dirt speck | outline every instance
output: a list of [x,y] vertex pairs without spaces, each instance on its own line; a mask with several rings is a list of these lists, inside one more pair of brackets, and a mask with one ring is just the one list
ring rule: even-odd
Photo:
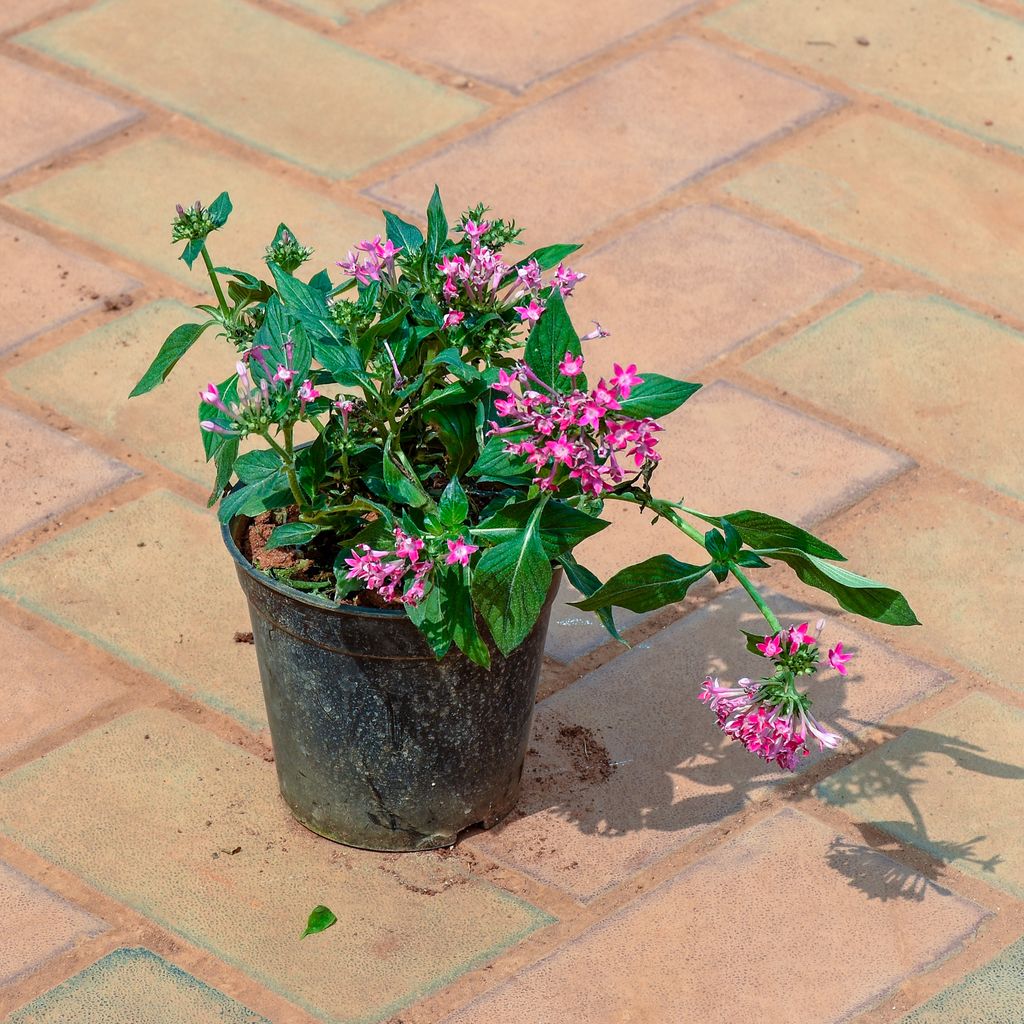
[[244,644],[254,644],[254,635],[252,631],[235,631],[233,635],[233,639],[235,643]]
[[607,781],[612,775],[614,768],[607,750],[592,730],[580,725],[561,725],[558,730],[556,741],[560,747],[568,753],[572,761],[572,766],[580,781],[590,783]]

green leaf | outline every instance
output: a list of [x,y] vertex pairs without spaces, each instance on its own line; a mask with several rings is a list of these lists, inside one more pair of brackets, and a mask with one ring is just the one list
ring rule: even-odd
[[465,407],[439,407],[429,410],[423,418],[434,430],[446,450],[448,462],[447,466],[449,475],[454,477],[464,473],[475,458],[477,452],[472,411]]
[[472,602],[468,568],[461,574],[450,572],[443,577],[441,598],[442,612],[451,624],[452,637],[457,647],[472,661],[485,668],[490,668],[490,652],[477,625],[476,612]]
[[234,469],[236,474],[243,483],[248,484],[260,482],[280,472],[283,467],[282,461],[279,455],[271,449],[260,449],[247,452],[236,461]]
[[843,609],[873,620],[890,625],[916,625],[921,623],[901,593],[880,583],[823,560],[812,554],[793,548],[758,549],[757,554],[766,558],[786,562],[801,581],[832,595]]
[[438,506],[438,515],[442,524],[450,530],[463,525],[469,513],[469,503],[464,491],[457,477],[453,477],[442,494]]
[[304,938],[310,935],[322,932],[336,923],[337,917],[330,909],[323,905],[319,905],[313,909],[309,915],[306,927],[300,938]]
[[386,225],[386,236],[394,245],[403,249],[406,255],[413,253],[422,246],[424,239],[422,234],[418,227],[405,221],[392,212],[384,210],[383,214]]
[[426,369],[438,366],[443,366],[450,370],[452,374],[462,381],[467,382],[480,380],[481,376],[480,371],[465,362],[462,358],[460,349],[452,347],[444,350],[425,364]]
[[179,258],[191,269],[195,261],[200,255],[205,245],[205,237],[189,240]]
[[144,375],[135,386],[129,397],[137,397],[150,391],[165,380],[179,361],[198,339],[201,335],[215,321],[209,320],[201,324],[191,323],[183,324],[173,330],[163,343],[159,351]]
[[623,414],[638,418],[648,417],[657,419],[675,410],[700,389],[701,385],[678,380],[655,373],[643,373],[643,384],[633,387],[628,398],[620,400]]
[[484,481],[516,484],[530,478],[532,474],[521,456],[509,455],[505,450],[505,443],[520,441],[526,436],[525,432],[489,437],[478,459],[469,471],[469,475],[477,477]]
[[299,522],[291,522],[277,526],[272,532],[268,541],[265,545],[266,549],[271,549],[292,546],[302,546],[315,538],[320,531],[320,527],[314,524]]
[[[540,538],[549,559],[554,559],[608,526],[608,522],[591,516],[561,501],[553,499],[546,504],[539,521]],[[474,538],[492,544],[502,543],[515,538],[526,527],[535,506],[535,498],[506,505],[470,531]]]
[[562,391],[571,390],[570,379],[562,375],[558,368],[566,353],[579,356],[582,351],[579,339],[571,322],[560,294],[555,292],[548,298],[546,309],[530,332],[524,355],[525,360],[537,376],[548,385]]
[[753,550],[743,550],[736,555],[734,559],[736,565],[745,568],[767,568],[768,564],[758,555]]
[[744,543],[753,549],[772,548],[793,548],[818,557],[836,561],[846,561],[845,556],[824,541],[786,521],[763,512],[744,510],[724,516],[713,516],[687,509],[691,514],[709,523],[718,524],[725,520],[737,530]]
[[697,566],[682,562],[664,553],[626,568],[617,573],[598,590],[584,600],[572,603],[583,610],[596,610],[600,608],[615,605],[637,612],[647,612],[684,599],[689,588],[709,572],[711,565]]
[[385,445],[383,464],[383,475],[384,483],[390,497],[397,502],[416,508],[422,507],[428,504],[430,500],[420,481],[404,453],[393,446],[390,436]]
[[450,648],[454,638],[454,624],[444,607],[441,582],[445,570],[439,566],[435,571],[437,577],[430,585],[424,598],[415,606],[406,605],[406,612],[409,618],[421,632],[437,658],[442,658]]
[[729,554],[724,536],[717,530],[713,529],[706,532],[704,538],[704,545],[709,555],[717,562],[728,562]]
[[301,486],[306,494],[315,495],[319,490],[326,476],[327,464],[327,443],[325,434],[318,434],[315,440],[310,444],[296,451],[295,460],[297,475]]
[[280,299],[289,312],[299,320],[310,332],[312,337],[318,339],[329,338],[340,340],[342,336],[341,329],[331,317],[324,292],[298,280],[271,262],[269,266],[274,278]]
[[499,649],[506,656],[529,635],[543,607],[552,580],[552,569],[539,534],[539,523],[547,498],[546,494],[535,500],[533,513],[517,537],[490,548],[481,556],[474,570],[472,586],[474,602],[484,618]]
[[292,347],[291,366],[300,381],[309,375],[312,361],[312,344],[303,322],[293,322],[276,294],[267,301],[265,318],[254,339],[254,344],[268,346],[269,350],[263,354],[269,369],[265,371],[258,360],[250,360],[248,366],[255,379],[263,377],[272,378],[277,366],[287,362],[286,345],[290,340]]
[[210,218],[216,228],[222,227],[226,222],[233,208],[228,192],[224,191],[210,204],[209,211]]
[[[577,562],[571,553],[565,552],[559,556],[558,560],[563,567],[569,581],[584,597],[588,597],[597,592],[603,586],[597,576]],[[593,609],[609,634],[616,640],[624,645],[628,646],[620,634],[614,622],[612,611],[610,607]]]
[[293,497],[283,470],[277,473],[239,487],[224,497],[218,511],[219,522],[226,523],[238,515],[253,517],[265,511],[285,507],[293,502]]
[[438,186],[435,184],[427,210],[427,247],[430,252],[435,254],[439,252],[448,238],[448,223],[439,192]]
[[318,272],[310,278],[308,283],[311,288],[322,293],[326,296],[330,294],[333,289],[333,286],[329,275],[326,269]]
[[313,353],[318,362],[330,373],[336,383],[343,374],[362,371],[364,367],[363,359],[358,349],[354,346],[331,340],[321,340],[313,341]]
[[207,502],[207,507],[213,507],[220,499],[230,480],[239,449],[239,437],[221,437],[223,442],[216,450],[213,457],[216,473],[214,484]]

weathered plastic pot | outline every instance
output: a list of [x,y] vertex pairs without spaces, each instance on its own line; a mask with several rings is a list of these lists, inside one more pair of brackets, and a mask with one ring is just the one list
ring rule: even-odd
[[302,595],[256,571],[237,546],[249,520],[238,517],[221,530],[248,602],[280,789],[295,818],[317,834],[347,845],[382,851],[412,851],[451,846],[461,830],[477,824],[490,828],[511,811],[518,797],[551,608],[561,574],[557,571],[538,622],[524,643],[506,658],[491,650],[491,669],[482,669],[454,649],[439,662],[405,612],[336,605]]

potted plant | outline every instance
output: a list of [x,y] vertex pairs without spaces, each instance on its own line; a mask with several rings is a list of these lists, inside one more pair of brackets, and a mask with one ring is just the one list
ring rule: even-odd
[[[509,254],[521,229],[477,206],[449,224],[436,187],[427,209],[426,232],[385,211],[385,236],[359,242],[340,263],[340,283],[322,270],[305,280],[295,274],[312,254],[283,223],[265,252],[266,276],[214,265],[206,244],[232,212],[228,195],[178,211],[172,229],[187,264],[203,259],[217,302],[197,307],[205,318],[172,331],[132,395],[154,389],[205,331],[213,327],[236,352],[235,373],[202,389],[199,418],[225,541],[248,599],[281,791],[298,820],[329,839],[378,850],[411,850],[450,845],[469,824],[493,825],[513,807],[518,793],[550,610],[563,573],[616,639],[615,606],[644,613],[682,600],[699,579],[735,577],[764,615],[766,627],[747,644],[769,662],[763,679],[725,686],[708,677],[700,690],[724,731],[770,763],[792,770],[813,743],[830,748],[839,739],[813,718],[810,698],[796,684],[825,662],[844,674],[848,658],[839,642],[824,656],[806,622],[784,629],[747,575],[779,561],[848,610],[894,626],[918,621],[900,593],[842,568],[838,550],[794,525],[762,512],[706,513],[651,493],[662,418],[693,396],[700,385],[617,365],[611,377],[587,382],[584,346],[607,333],[599,327],[579,337],[565,308],[582,277],[564,262],[579,246],[551,244],[513,261]],[[666,520],[706,552],[694,565],[667,553],[624,568],[603,583],[573,558],[576,545],[610,525],[600,515],[609,501],[626,502]]]

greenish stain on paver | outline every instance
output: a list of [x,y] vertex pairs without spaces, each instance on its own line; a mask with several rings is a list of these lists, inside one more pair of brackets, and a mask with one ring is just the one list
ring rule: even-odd
[[[157,491],[118,508],[0,565],[0,594],[8,595],[22,605],[216,709],[231,715],[252,731],[266,728],[266,720],[257,666],[251,645],[234,643],[233,633],[248,628],[248,611],[213,515],[169,492]],[[201,580],[202,600],[195,598]]]
[[856,821],[867,822],[980,879],[1020,897],[1024,895],[1024,835],[1020,827],[1019,800],[1024,787],[1024,712],[977,693],[915,727],[821,782],[814,791],[818,797],[845,810]]
[[226,135],[333,178],[347,178],[385,158],[476,116],[485,104],[342,45],[241,0],[105,0],[89,9],[67,15],[17,37],[16,41],[74,65],[188,115]]
[[1017,315],[1024,315],[1024,290],[1020,285],[1020,266],[1024,260],[1024,235],[1014,227],[1019,222],[1018,196],[1024,193],[1024,174],[1020,170],[872,114],[858,114],[814,137],[796,140],[776,158],[734,178],[727,186],[728,192],[821,233],[867,251]]
[[[110,151],[5,197],[4,202],[129,258],[175,277],[187,286],[209,295],[210,283],[200,260],[191,272],[178,257],[182,245],[172,245],[170,227],[175,202],[211,201],[222,189],[230,192],[235,207],[226,228],[212,236],[208,244],[215,264],[259,270],[264,250],[283,216],[303,244],[316,248],[315,259],[329,265],[360,238],[370,237],[380,229],[378,219],[297,184],[250,162],[168,136],[153,136]],[[154,352],[162,339],[155,338]]]
[[[761,49],[765,49],[879,95],[922,116],[1019,152],[1024,152],[1024,74],[1018,61],[1006,57],[1024,53],[1024,23],[1012,16],[965,0],[930,0],[926,16],[916,0],[860,0],[855,4],[823,4],[816,0],[743,0],[705,18],[708,25]],[[858,44],[857,39],[867,39],[868,45]]]
[[[795,336],[749,361],[747,369],[819,407],[841,415],[921,455],[1015,497],[1024,497],[1024,420],[1020,399],[1020,381],[1024,379],[1024,335],[938,296],[867,293]],[[972,384],[966,388],[957,367],[971,367]]]
[[8,1018],[9,1024],[187,1024],[271,1024],[268,1020],[145,948],[121,948],[114,951],[73,977],[40,996]]
[[349,21],[352,14],[366,14],[386,4],[390,0],[284,0],[291,5],[328,18],[342,25]]
[[[132,713],[80,737],[0,780],[0,828],[19,842],[242,971],[319,1018],[334,1024],[379,1021],[498,954],[555,919],[528,903],[468,874],[462,867],[432,853],[399,858],[341,847],[315,836],[291,819],[279,795],[273,766],[168,711],[152,709]],[[323,903],[335,912],[339,923],[321,936],[298,939],[310,907]]]
[[903,1018],[901,1024],[1019,1024],[1024,1016],[1024,938],[984,966],[968,975],[961,981],[949,987]]

